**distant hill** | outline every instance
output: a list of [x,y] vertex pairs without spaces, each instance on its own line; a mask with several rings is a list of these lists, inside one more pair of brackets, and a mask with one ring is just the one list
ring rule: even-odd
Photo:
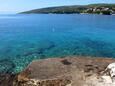
[[81,13],[89,13],[104,14],[115,14],[115,4],[92,4],[88,5],[80,5],[66,6],[51,7],[46,8],[36,9],[28,11],[22,12],[20,13],[23,14],[32,14],[30,13],[39,14],[50,14],[48,13],[57,14],[66,14]]

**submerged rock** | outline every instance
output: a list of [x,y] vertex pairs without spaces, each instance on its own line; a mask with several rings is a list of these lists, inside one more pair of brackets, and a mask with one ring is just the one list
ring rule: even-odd
[[0,61],[0,74],[10,73],[14,70],[15,66],[15,65],[11,60],[7,59],[3,59],[1,60]]

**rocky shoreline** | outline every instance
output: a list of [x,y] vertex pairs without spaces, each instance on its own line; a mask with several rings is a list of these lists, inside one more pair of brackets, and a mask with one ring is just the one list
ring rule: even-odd
[[101,82],[99,78],[101,75],[102,71],[104,71],[108,65],[109,64],[115,62],[115,59],[110,58],[106,58],[84,57],[67,57],[63,58],[52,58],[41,60],[34,61],[28,65],[28,67],[23,71],[18,74],[12,75],[14,74],[0,74],[0,86],[115,86],[111,84],[106,84]]

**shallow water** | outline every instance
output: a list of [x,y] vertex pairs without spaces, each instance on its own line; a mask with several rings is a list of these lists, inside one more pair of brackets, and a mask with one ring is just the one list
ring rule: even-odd
[[22,70],[24,68],[33,60],[38,59],[42,59],[50,57],[50,58],[57,57],[61,57],[70,55],[83,56],[87,56],[106,57],[110,57],[114,58],[115,56],[115,16],[99,15],[87,15],[69,14],[71,15],[64,14],[60,15],[54,14],[41,14],[35,15],[37,14],[29,15],[23,15],[18,14],[16,15],[0,15],[0,71],[3,72],[18,72]]

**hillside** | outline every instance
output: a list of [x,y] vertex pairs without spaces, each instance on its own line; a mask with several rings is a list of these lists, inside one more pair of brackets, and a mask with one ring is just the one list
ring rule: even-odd
[[38,14],[47,14],[51,13],[56,14],[66,14],[81,13],[88,13],[103,14],[115,14],[115,4],[91,4],[89,5],[80,5],[66,6],[52,7],[37,9],[31,10],[29,11],[21,12],[21,14],[29,14],[33,13]]

